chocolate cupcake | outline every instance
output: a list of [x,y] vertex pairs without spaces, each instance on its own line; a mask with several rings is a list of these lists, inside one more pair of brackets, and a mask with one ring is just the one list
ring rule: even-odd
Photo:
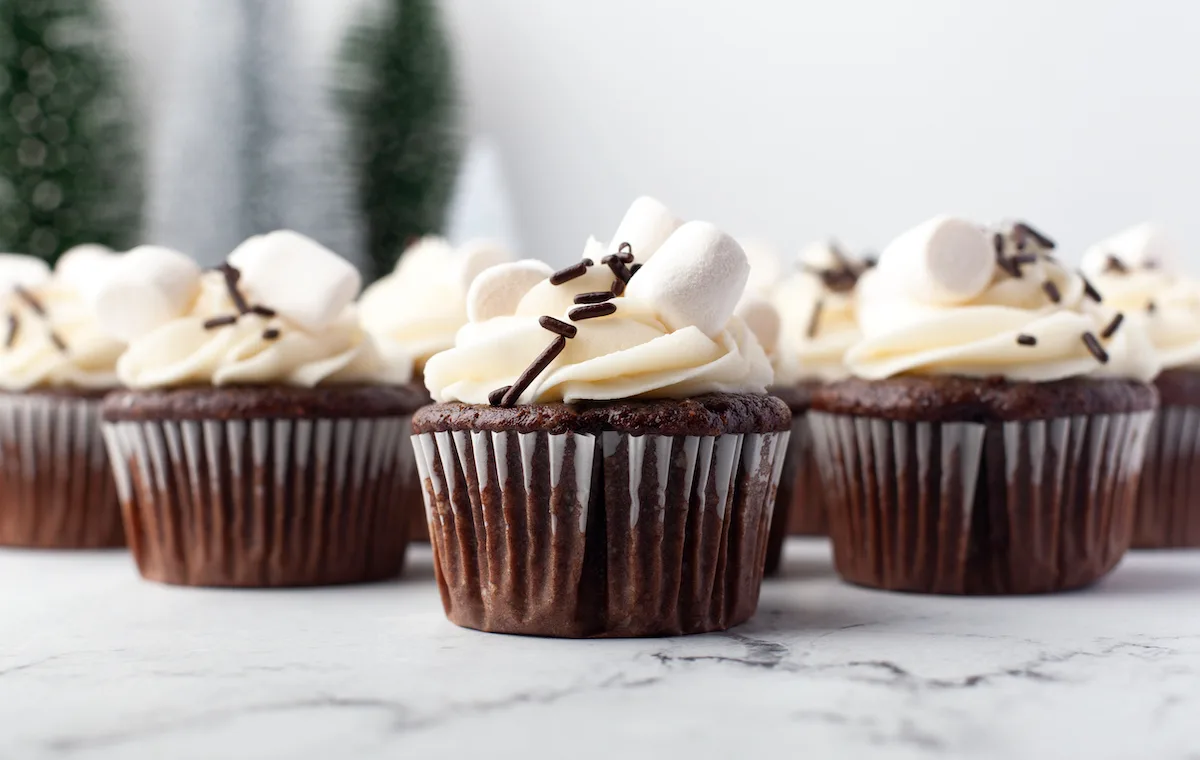
[[420,410],[414,421],[414,441],[426,499],[438,581],[447,615],[456,624],[493,632],[570,637],[675,635],[725,629],[748,619],[756,609],[772,507],[790,422],[785,404],[764,394],[773,374],[764,352],[734,309],[748,275],[745,255],[733,240],[706,223],[680,224],[656,202],[642,198],[631,209],[608,250],[591,240],[583,260],[558,272],[526,261],[484,271],[472,286],[468,303],[471,322],[459,332],[455,347],[428,360],[425,380],[438,404]]
[[858,317],[864,338],[845,355],[854,378],[822,386],[813,393],[811,420],[823,477],[831,495],[830,528],[837,571],[850,582],[883,589],[952,594],[1015,594],[1059,591],[1089,585],[1114,568],[1132,539],[1134,499],[1157,394],[1147,382],[1158,372],[1158,361],[1145,334],[1104,304],[1083,278],[1063,268],[1052,256],[1053,242],[1029,225],[1018,222],[991,233],[967,222],[940,216],[904,234],[885,249],[878,267],[860,283]]
[[414,468],[405,439],[420,397],[405,388],[412,366],[386,360],[359,324],[353,303],[360,279],[351,265],[309,239],[287,231],[249,239],[219,269],[200,275],[174,266],[167,258],[148,258],[139,269],[111,279],[100,294],[107,326],[130,342],[116,369],[127,391],[112,394],[103,405],[104,432],[115,472],[129,543],[143,577],[161,582],[197,586],[269,587],[363,582],[393,577],[402,570],[411,505],[403,500]]
[[[414,367],[413,378],[406,388],[431,402],[422,379],[423,367],[430,357],[453,346],[456,333],[467,321],[467,292],[475,276],[486,268],[511,261],[514,257],[496,243],[484,240],[472,241],[456,248],[440,237],[426,236],[406,249],[393,272],[367,287],[360,300],[359,311],[362,324],[386,356],[396,356],[401,362],[410,357]],[[413,510],[410,532],[411,541],[428,541],[428,531],[423,510]],[[412,500],[421,501],[420,482],[412,478]]]
[[1200,351],[1200,283],[1177,273],[1178,256],[1171,241],[1154,225],[1144,224],[1119,234],[1090,248],[1084,255],[1084,271],[1108,305],[1121,310],[1127,320],[1148,334],[1164,370],[1155,381],[1162,402],[1151,429],[1137,502],[1133,546],[1137,548],[1200,547]]
[[808,414],[812,392],[824,383],[849,376],[843,360],[846,350],[861,337],[855,319],[855,291],[858,280],[872,263],[848,252],[837,242],[832,240],[811,244],[797,258],[798,271],[786,277],[775,276],[772,288],[759,288],[779,316],[778,340],[772,357],[777,379],[770,392],[787,402],[793,415],[793,427],[783,471],[767,560],[767,574],[775,573],[779,565],[784,535],[827,536],[828,523],[825,491],[818,475]]
[[0,355],[0,546],[67,549],[119,547],[124,544],[119,507],[100,432],[99,414],[101,399],[116,384],[115,366],[123,345],[100,331],[89,297],[93,285],[107,275],[117,257],[100,246],[83,246],[64,253],[52,275],[45,262],[27,256],[0,255],[0,289],[4,294],[5,336]]

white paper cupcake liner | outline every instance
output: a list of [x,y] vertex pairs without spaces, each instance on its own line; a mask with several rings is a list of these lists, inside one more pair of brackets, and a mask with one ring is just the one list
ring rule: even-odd
[[118,547],[124,543],[119,506],[100,431],[99,419],[100,397],[70,396],[67,392],[0,393],[0,545],[48,548],[91,548]]
[[943,593],[1037,593],[1079,587],[1095,581],[1114,567],[1131,543],[1134,499],[1153,411],[1002,423],[910,423],[810,412],[821,474],[831,494],[830,529],[838,572],[852,582],[889,589]]
[[436,573],[448,616],[457,624],[489,631],[558,636],[651,636],[720,630],[746,620],[756,608],[771,515],[789,433],[709,436],[594,435],[458,431],[413,435],[435,554]]
[[177,420],[105,422],[104,432],[111,455],[131,549],[145,578],[188,585],[261,587],[336,584],[393,578],[402,569],[409,522],[402,495],[415,471],[406,439],[411,431],[411,415],[373,419]]

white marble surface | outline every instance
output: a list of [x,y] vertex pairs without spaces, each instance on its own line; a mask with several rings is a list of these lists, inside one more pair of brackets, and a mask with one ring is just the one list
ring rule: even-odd
[[766,584],[758,617],[729,634],[665,640],[574,642],[498,636],[457,629],[443,619],[426,549],[412,557],[405,580],[378,586],[311,591],[237,592],[169,588],[140,581],[124,554],[51,554],[0,551],[0,759],[49,758],[148,760],[203,758],[612,758],[856,757],[901,758],[1200,758],[1200,553],[1135,554],[1108,580],[1090,591],[1043,598],[959,599],[877,593],[839,584],[822,543],[798,540],[790,545],[785,578]]

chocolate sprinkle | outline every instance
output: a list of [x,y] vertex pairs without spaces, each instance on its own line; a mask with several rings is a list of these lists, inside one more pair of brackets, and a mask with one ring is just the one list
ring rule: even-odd
[[550,331],[566,338],[574,338],[579,330],[576,326],[550,316],[543,316],[539,318],[539,324],[544,328]]
[[250,312],[250,308],[237,286],[241,275],[239,270],[226,262],[221,265],[220,269],[223,273],[226,285],[230,298],[240,315]]
[[1108,353],[1104,350],[1099,341],[1093,333],[1089,332],[1085,332],[1082,337],[1083,342],[1091,354],[1101,363],[1108,363],[1109,359]]
[[526,369],[503,395],[500,402],[500,406],[511,407],[528,387],[554,360],[566,347],[567,339],[561,335],[554,338],[544,351]]
[[1129,271],[1128,267],[1116,255],[1110,254],[1106,257],[1105,272],[1110,272],[1120,274],[1127,274]]
[[1026,334],[1019,334],[1016,339],[1016,341],[1019,345],[1026,346],[1037,346],[1037,340],[1035,336]]
[[823,299],[818,299],[815,303],[807,327],[806,335],[810,338],[814,337],[818,334],[820,320],[824,307],[824,303]]
[[39,316],[46,317],[46,311],[42,303],[29,291],[23,286],[17,285],[14,289],[17,296],[23,301]]
[[633,261],[633,250],[631,244],[628,242],[622,242],[618,248],[618,253],[624,255],[628,255],[628,259],[626,261]]
[[633,263],[630,268],[631,276],[637,274],[644,265],[640,263]]
[[260,304],[252,307],[250,311],[255,314],[267,318],[272,318],[276,316],[278,312]]
[[1051,281],[1047,280],[1042,284],[1042,288],[1050,300],[1055,303],[1059,303],[1061,300],[1061,294],[1057,286]]
[[7,332],[5,344],[6,348],[11,348],[15,343],[18,334],[20,323],[16,312],[10,312],[8,316],[7,325]]
[[234,324],[238,321],[238,317],[233,315],[224,315],[211,318],[202,323],[205,330],[210,330]]
[[568,314],[568,318],[572,321],[581,321],[610,315],[617,311],[617,306],[610,301],[606,302],[577,307],[571,310]]
[[1056,248],[1055,242],[1047,236],[1035,228],[1024,222],[1018,222],[1013,225],[1014,233],[1020,235],[1019,240],[1024,241],[1025,237],[1031,237],[1041,248],[1050,249]]
[[611,294],[615,297],[623,296],[626,288],[626,282],[618,277],[613,283],[610,290]]
[[495,406],[499,406],[504,396],[511,387],[512,386],[504,386],[490,392],[488,397],[490,405]]
[[268,340],[275,340],[279,338],[281,334],[280,330],[276,328],[267,328],[262,334],[263,339]]
[[1080,276],[1084,286],[1084,295],[1097,303],[1102,303],[1102,296],[1089,280],[1081,274]]
[[573,300],[575,304],[590,304],[599,303],[610,300],[616,295],[611,291],[596,291],[592,292],[587,292],[576,295]]
[[67,347],[65,342],[57,332],[50,330],[48,333],[48,337],[52,344],[62,353],[67,353]]
[[579,262],[556,272],[550,277],[550,284],[557,286],[566,283],[583,275],[593,263],[588,259],[584,259]]
[[1118,312],[1107,326],[1103,330],[1100,337],[1104,339],[1109,339],[1114,335],[1121,325],[1124,319],[1123,313]]
[[1004,237],[1001,233],[997,232],[993,234],[993,244],[995,253],[998,258],[1002,257],[1004,254]]
[[632,278],[632,273],[627,266],[625,262],[614,256],[608,256],[604,262],[612,271],[615,276],[625,284]]
[[1147,313],[1154,314],[1157,310],[1157,304],[1152,300],[1147,302],[1146,309]]

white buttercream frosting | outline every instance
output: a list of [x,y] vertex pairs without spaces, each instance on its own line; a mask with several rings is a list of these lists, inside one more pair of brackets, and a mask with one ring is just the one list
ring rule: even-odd
[[1085,254],[1083,261],[1084,272],[1102,295],[1106,304],[1123,312],[1127,320],[1146,332],[1164,369],[1183,368],[1200,369],[1200,281],[1180,275],[1173,267],[1179,257],[1172,241],[1155,225],[1143,224],[1120,233],[1091,247]]
[[[348,288],[344,262],[333,253],[294,233],[282,232],[250,240],[238,249],[238,263],[254,275],[247,281],[238,280],[236,290],[249,310],[242,312],[229,287],[229,273],[241,273],[237,268],[207,272],[201,278],[197,295],[173,307],[181,315],[164,320],[132,341],[116,365],[119,379],[126,386],[139,389],[204,384],[219,386],[277,384],[309,387],[345,383],[404,383],[411,377],[411,361],[405,355],[384,355],[362,327],[353,301],[358,287]],[[286,261],[290,249],[305,267],[277,267],[275,276],[292,280],[266,288],[253,284],[266,278],[266,264],[274,260]],[[278,309],[258,294],[264,290],[277,294],[285,305]],[[314,270],[324,273],[324,277],[309,279]],[[307,291],[311,304],[298,296]]]
[[[88,283],[103,279],[114,255],[106,249],[90,246],[65,253],[53,274],[40,260],[18,255],[0,255],[0,287],[3,291],[0,321],[0,388],[10,391],[21,391],[39,387],[61,387],[87,389],[103,389],[117,386],[115,367],[124,344],[103,332],[85,294]],[[90,278],[77,277],[77,273],[85,270]]]
[[[988,284],[974,296],[922,298],[931,289],[913,286],[913,280],[895,275],[906,270],[945,266],[959,268],[952,276],[961,283],[973,280],[950,250],[930,251],[912,243],[914,236],[907,234],[882,252],[879,267],[863,277],[858,290],[858,321],[864,337],[846,353],[846,365],[854,375],[875,380],[903,374],[961,375],[978,377],[1001,376],[1011,380],[1043,382],[1078,376],[1152,379],[1160,369],[1159,361],[1145,333],[1127,320],[1110,330],[1119,311],[1088,297],[1082,276],[1063,267],[1048,254],[1054,245],[1026,225],[1017,224],[995,233],[977,227],[978,240],[964,233],[964,222],[941,217],[944,223],[955,225],[954,235],[930,234],[920,236],[926,246],[977,246],[990,241],[995,249]],[[1085,336],[1093,336],[1107,360],[1103,360],[1087,347]],[[951,279],[948,272],[929,272],[930,281]]]
[[[515,270],[522,262],[500,266],[514,268],[513,273],[498,272],[479,278],[468,299],[491,304],[516,303],[509,313],[469,323],[458,332],[454,347],[431,358],[425,366],[425,381],[435,400],[487,404],[492,391],[512,384],[558,336],[538,323],[541,316],[553,317],[577,328],[577,334],[565,341],[565,348],[520,394],[517,403],[622,399],[641,397],[684,398],[710,392],[763,392],[772,379],[770,363],[752,332],[733,312],[745,285],[749,268],[741,248],[729,237],[707,223],[693,222],[679,226],[658,247],[647,243],[654,235],[641,236],[642,249],[634,254],[641,267],[621,296],[611,300],[616,312],[597,318],[571,320],[576,295],[610,290],[615,280],[613,271],[598,259],[581,275],[555,286],[548,277],[530,285]],[[525,288],[524,294],[507,293],[502,299],[486,292],[492,287]],[[605,250],[591,242],[584,254],[591,257]],[[642,200],[639,215],[651,205]]]
[[393,272],[367,288],[360,301],[360,315],[366,329],[382,344],[392,343],[412,356],[419,369],[434,354],[453,346],[456,332],[468,321],[466,295],[473,279],[489,267],[512,260],[512,256],[497,244],[486,241],[474,241],[456,248],[440,237],[426,237],[411,246],[402,256]]

